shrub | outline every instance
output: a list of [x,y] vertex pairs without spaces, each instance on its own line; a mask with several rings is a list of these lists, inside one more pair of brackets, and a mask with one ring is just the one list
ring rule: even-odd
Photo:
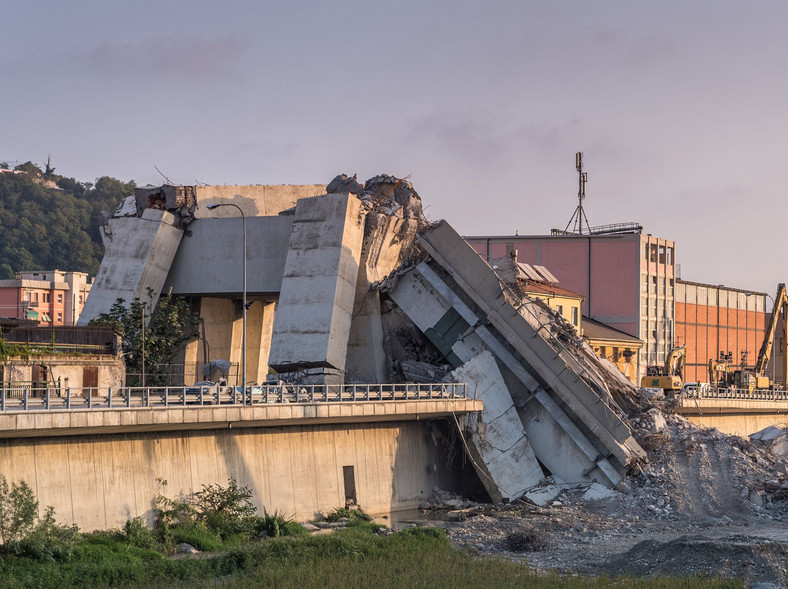
[[0,539],[6,550],[17,550],[18,543],[32,532],[36,520],[38,509],[38,502],[35,498],[32,491],[25,481],[13,483],[9,486],[5,476],[0,474]]
[[[256,507],[251,503],[252,491],[247,487],[239,487],[234,479],[229,479],[227,486],[215,485],[203,485],[202,490],[185,498],[171,499],[160,493],[157,497],[157,507],[159,511],[159,518],[165,535],[167,529],[199,523],[218,535],[223,539],[239,535],[251,536],[259,529],[259,519],[256,515]],[[161,485],[166,486],[166,480],[158,479]]]
[[277,510],[271,513],[264,511],[264,515],[259,521],[259,531],[266,531],[269,537],[288,536],[294,536],[308,534],[308,531],[302,526]]
[[123,528],[121,539],[136,547],[156,550],[162,548],[162,543],[155,531],[147,526],[141,517],[137,517],[126,521]]
[[74,547],[82,538],[77,525],[68,526],[57,523],[54,516],[54,508],[50,505],[46,511],[44,517],[37,523],[29,534],[19,542],[19,550],[20,554],[41,560],[53,560],[62,561],[69,560],[72,556]]

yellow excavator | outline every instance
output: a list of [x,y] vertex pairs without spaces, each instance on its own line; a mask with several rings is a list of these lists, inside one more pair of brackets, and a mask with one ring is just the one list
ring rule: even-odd
[[672,348],[666,358],[664,365],[660,366],[648,366],[646,370],[646,376],[642,377],[641,382],[641,387],[658,388],[668,391],[676,391],[681,389],[683,385],[683,372],[686,350],[685,344]]

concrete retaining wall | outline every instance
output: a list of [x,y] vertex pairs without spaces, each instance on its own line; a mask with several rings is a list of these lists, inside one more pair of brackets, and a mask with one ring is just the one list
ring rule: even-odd
[[[127,519],[140,515],[152,520],[155,495],[163,492],[170,498],[200,490],[202,485],[217,483],[225,485],[230,477],[253,490],[256,507],[282,511],[299,519],[309,519],[345,504],[344,467],[353,466],[358,504],[369,513],[377,514],[416,507],[438,485],[449,488],[453,479],[441,468],[440,449],[431,437],[429,421],[403,423],[307,426],[280,428],[125,434],[94,436],[0,440],[0,470],[9,481],[25,480],[31,487],[43,508],[54,505],[58,521],[77,523],[83,531],[120,527]],[[168,485],[162,488],[156,479],[167,479]]]

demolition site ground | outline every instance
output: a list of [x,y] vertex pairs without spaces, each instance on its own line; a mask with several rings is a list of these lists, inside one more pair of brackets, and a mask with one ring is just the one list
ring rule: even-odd
[[481,556],[497,556],[525,563],[538,572],[590,576],[694,576],[736,579],[755,587],[785,587],[788,543],[788,463],[784,454],[785,432],[777,429],[764,441],[728,436],[714,429],[702,429],[669,412],[669,407],[655,407],[629,420],[635,437],[647,451],[649,460],[616,491],[595,484],[569,485],[543,507],[519,502],[496,506],[476,504],[436,491],[425,507],[442,510],[444,519],[455,520],[442,523],[454,547],[471,550]]

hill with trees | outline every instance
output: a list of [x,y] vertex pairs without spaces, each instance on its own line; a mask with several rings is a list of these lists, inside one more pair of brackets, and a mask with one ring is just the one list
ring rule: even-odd
[[106,176],[96,179],[95,184],[56,174],[48,161],[44,170],[30,161],[15,167],[12,174],[7,164],[0,163],[0,169],[9,171],[0,174],[0,279],[14,278],[15,271],[32,270],[58,270],[86,272],[95,276],[104,252],[99,230],[101,210],[114,212],[123,197],[132,193],[135,186],[133,181],[125,182]]

